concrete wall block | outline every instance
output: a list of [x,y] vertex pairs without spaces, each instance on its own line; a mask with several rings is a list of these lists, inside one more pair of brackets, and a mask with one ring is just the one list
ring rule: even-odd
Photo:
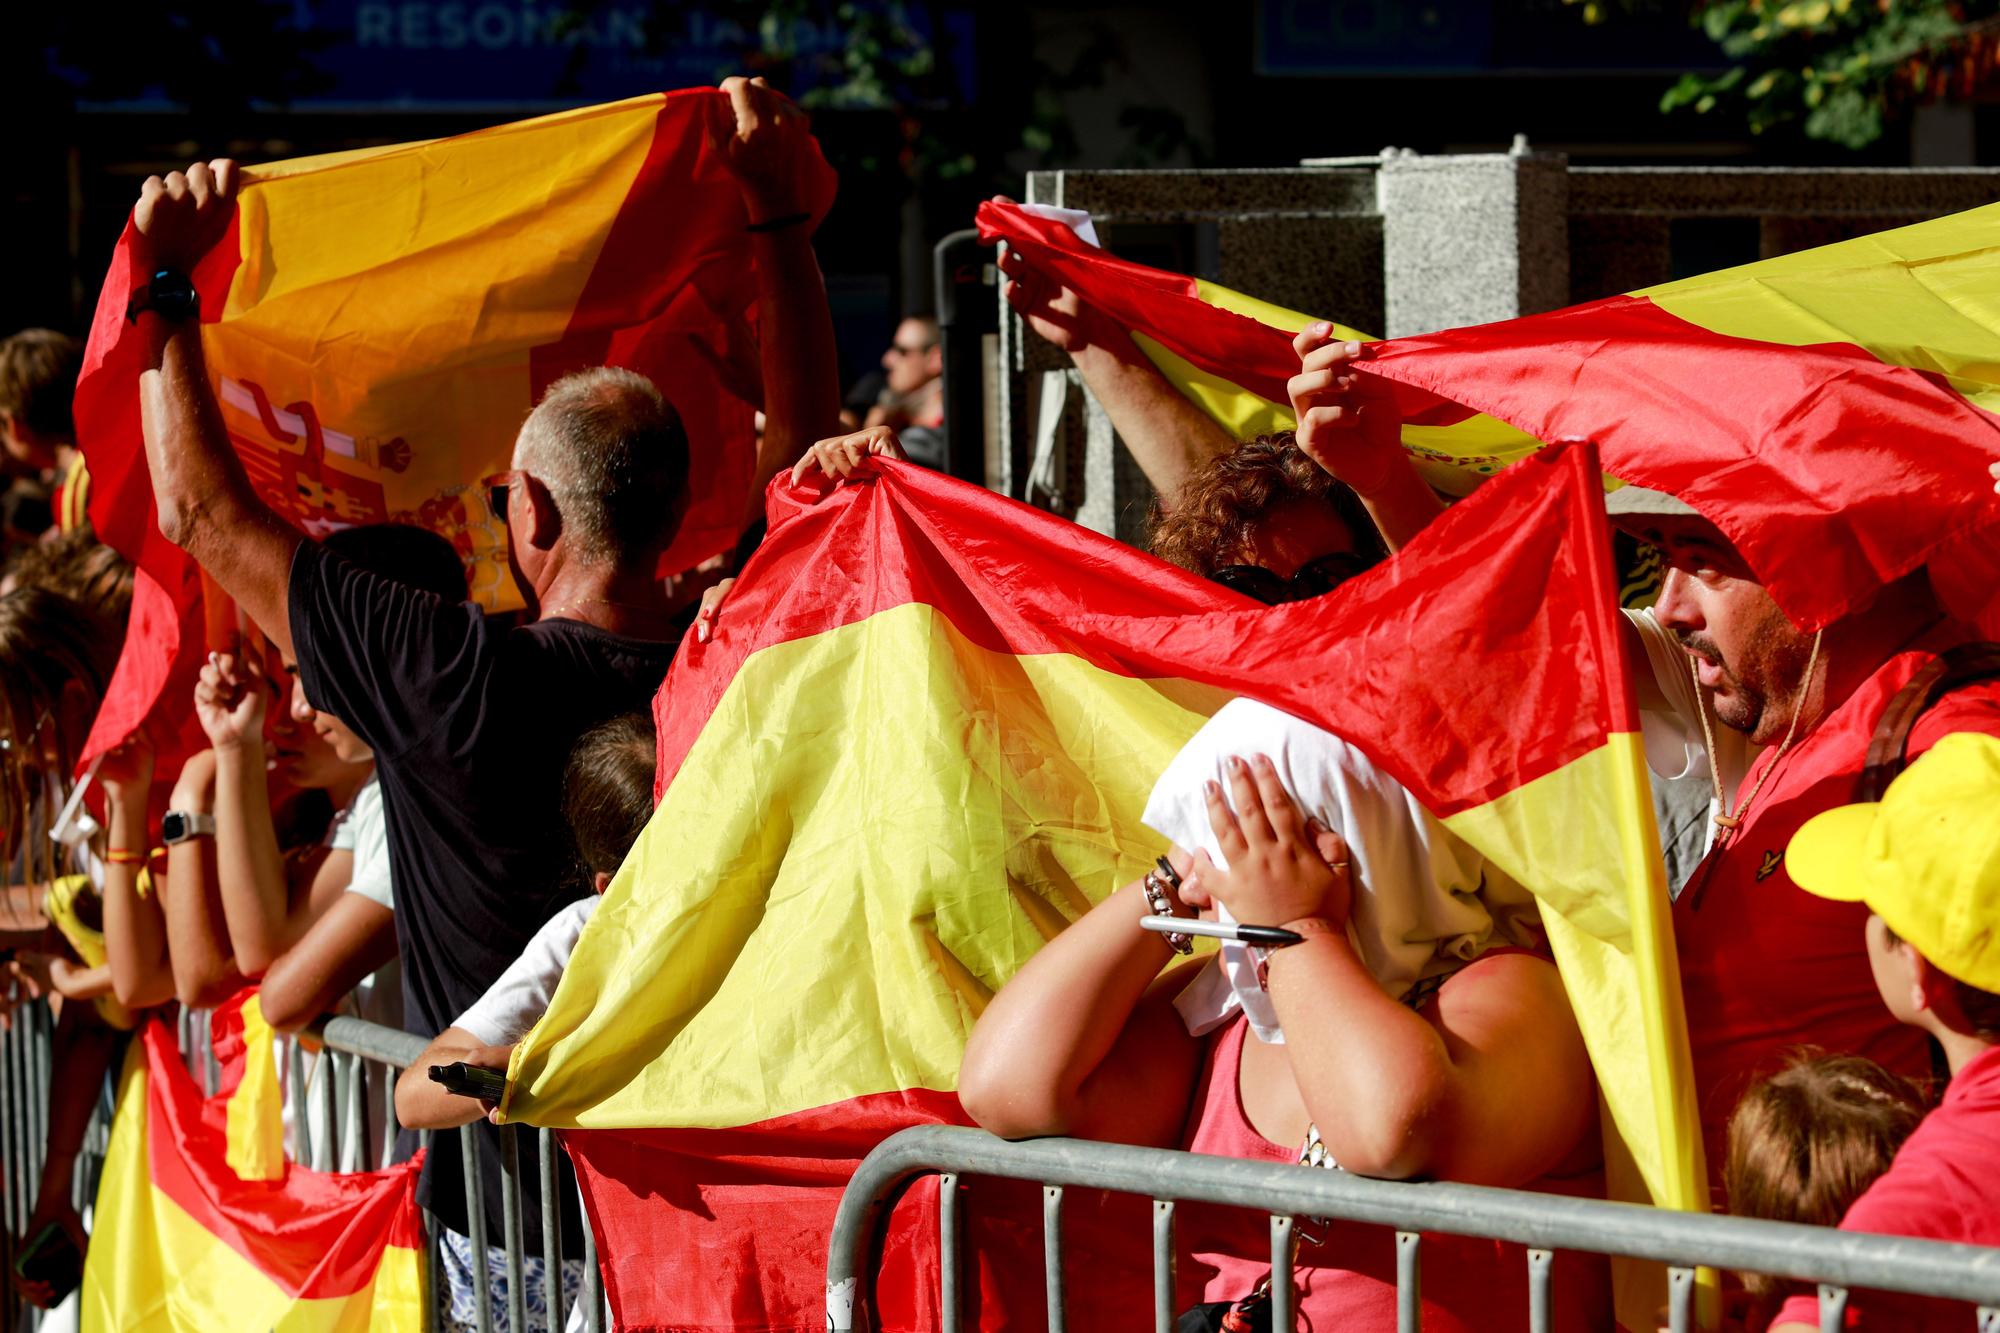
[[1398,336],[1502,319],[1562,305],[1568,296],[1566,160],[1559,155],[1402,157],[1386,157],[1378,173],[1378,195],[1383,228],[1386,333]]
[[[1118,221],[1186,221],[1250,215],[1311,216],[1337,215],[1368,216],[1377,212],[1372,168],[1312,169],[1308,168],[1208,171],[1096,171],[1080,173],[1032,173],[1030,200],[1089,210],[1097,217]],[[1041,177],[1052,177],[1045,197],[1034,188]]]
[[1215,281],[1253,296],[1372,333],[1383,329],[1383,243],[1381,219],[1372,216],[1344,218],[1260,218],[1226,219],[1217,223],[1218,259]]

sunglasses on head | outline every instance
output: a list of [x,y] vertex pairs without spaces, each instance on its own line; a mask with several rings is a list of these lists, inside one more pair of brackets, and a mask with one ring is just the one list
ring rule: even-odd
[[1372,562],[1355,553],[1339,552],[1323,556],[1306,563],[1287,579],[1264,567],[1252,564],[1231,565],[1216,570],[1208,576],[1213,581],[1268,605],[1275,605],[1312,598],[1332,591],[1346,581],[1370,568]]

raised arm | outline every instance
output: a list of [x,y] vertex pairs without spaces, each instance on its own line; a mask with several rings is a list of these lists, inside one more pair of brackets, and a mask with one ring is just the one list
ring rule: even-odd
[[[143,433],[162,535],[189,553],[269,636],[290,652],[290,624],[286,609],[290,562],[303,537],[258,497],[230,443],[204,363],[198,319],[155,300],[136,316],[147,357],[139,386]],[[188,275],[225,234],[235,207],[236,164],[222,159],[146,181],[133,214],[135,257],[143,274]]]
[[[184,1006],[210,1007],[229,997],[244,981],[231,949],[216,876],[215,839],[209,836],[194,836],[168,847],[168,890],[164,906],[169,955],[176,995]],[[188,813],[213,815],[216,760],[212,751],[202,751],[191,757],[184,766],[172,797],[173,809]]]
[[215,855],[217,886],[230,947],[237,967],[245,977],[261,977],[285,951],[293,947],[345,886],[353,861],[352,852],[332,851],[313,868],[312,882],[301,891],[292,884],[277,840],[264,761],[263,729],[270,698],[267,680],[252,655],[218,654],[204,667],[195,691],[195,711],[215,753]]
[[174,997],[174,981],[168,958],[166,929],[157,879],[146,870],[150,845],[146,806],[155,764],[151,745],[137,735],[106,755],[97,775],[106,799],[107,847],[103,886],[103,927],[115,998],[128,1009],[139,1009],[160,1004]]
[[358,893],[340,892],[332,905],[315,919],[299,939],[272,962],[262,979],[261,990],[263,1012],[274,1027],[284,1031],[302,1027],[333,1008],[340,998],[398,954],[394,911]]
[[1149,911],[1139,883],[1124,886],[1050,941],[999,992],[982,1013],[966,1047],[959,1075],[959,1097],[969,1116],[990,1132],[1012,1138],[1058,1134],[1151,1146],[1178,1145],[1199,1068],[1201,1047],[1188,1033],[1171,1002],[1189,978],[1185,967],[1160,975],[1172,953],[1159,935],[1141,929],[1137,921]]
[[1035,271],[1016,251],[1003,252],[998,265],[1006,276],[1005,297],[1033,331],[1068,354],[1093,396],[1099,401],[1121,439],[1158,494],[1162,505],[1171,509],[1189,473],[1210,459],[1231,452],[1239,442],[1170,384],[1140,350],[1126,331],[1085,302],[1075,291]]
[[1346,846],[1329,833],[1320,848],[1268,759],[1231,760],[1231,801],[1209,783],[1208,812],[1229,872],[1204,862],[1195,870],[1201,885],[1242,921],[1284,926],[1305,936],[1304,942],[1271,953],[1268,986],[1287,1039],[1285,1049],[1304,1102],[1336,1162],[1357,1173],[1394,1178],[1425,1176],[1501,1186],[1522,1186],[1566,1162],[1597,1126],[1595,1084],[1579,1032],[1553,964],[1532,955],[1510,954],[1477,961],[1451,978],[1421,1015],[1385,993],[1354,950],[1345,928],[1351,900]]
[[839,429],[840,396],[833,330],[823,280],[811,243],[807,200],[799,194],[800,166],[812,147],[805,116],[793,102],[767,87],[763,78],[732,77],[721,85],[729,98],[734,125],[717,124],[715,138],[723,160],[742,188],[752,230],[752,248],[758,275],[758,330],[766,423],[759,454],[754,504],[761,506],[763,489],[779,472],[791,466],[812,442]]
[[1391,394],[1378,378],[1355,372],[1354,365],[1370,355],[1367,343],[1334,340],[1330,324],[1314,323],[1295,336],[1294,346],[1301,358],[1301,371],[1287,383],[1297,422],[1296,437],[1301,449],[1360,496],[1391,552],[1399,550],[1444,509],[1444,504],[1417,473],[1401,443],[1401,421]]

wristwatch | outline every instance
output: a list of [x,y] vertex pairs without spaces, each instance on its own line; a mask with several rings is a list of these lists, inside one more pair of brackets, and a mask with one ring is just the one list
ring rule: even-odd
[[153,274],[148,285],[134,293],[128,305],[126,316],[129,322],[136,322],[139,313],[151,310],[165,319],[176,322],[185,321],[199,316],[199,293],[187,275],[171,269],[163,269]]
[[216,831],[216,821],[213,815],[196,812],[169,810],[162,817],[162,840],[165,845],[172,846],[200,836],[213,836]]

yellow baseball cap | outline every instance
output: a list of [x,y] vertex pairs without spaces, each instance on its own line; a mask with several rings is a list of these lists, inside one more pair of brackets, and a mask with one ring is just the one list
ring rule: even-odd
[[1785,865],[1793,881],[1808,892],[1833,900],[1863,902],[1943,973],[1981,990],[2000,993],[2000,737],[1977,733],[1954,733],[1942,739],[1891,783],[1880,802],[1855,804],[1823,812],[1803,825],[1788,846]]

